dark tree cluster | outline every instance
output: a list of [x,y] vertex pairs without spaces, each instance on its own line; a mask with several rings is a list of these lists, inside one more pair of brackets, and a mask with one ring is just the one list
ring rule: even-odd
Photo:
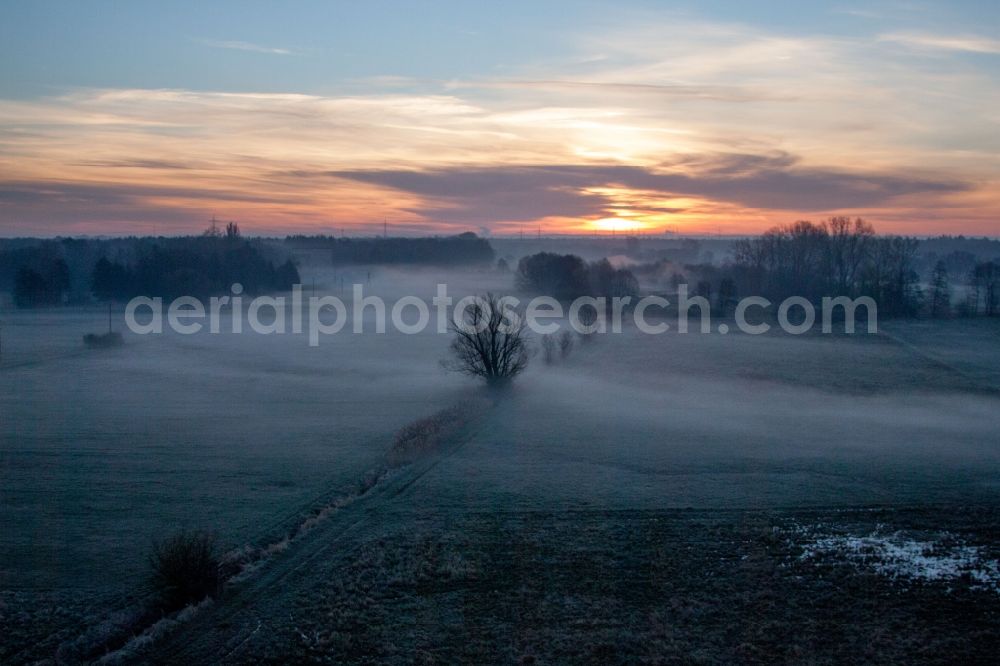
[[965,307],[969,315],[976,315],[995,316],[1000,315],[1000,261],[986,261],[975,265],[969,275],[969,286],[967,300]]
[[230,229],[226,234],[206,234],[200,237],[171,238],[137,242],[134,262],[114,261],[101,257],[94,266],[91,285],[93,294],[100,300],[125,300],[140,295],[170,298],[186,295],[202,298],[227,292],[233,283],[240,283],[249,295],[274,290],[287,290],[301,281],[298,271],[291,259],[278,265],[266,258],[257,244],[241,238]]
[[266,241],[243,239],[235,222],[220,230],[214,225],[203,235],[190,237],[158,238],[71,239],[42,240],[28,238],[0,239],[0,292],[10,292],[18,308],[71,303],[86,303],[94,300],[127,300],[138,295],[173,297],[184,295],[203,297],[227,292],[234,282],[240,282],[248,294],[285,289],[301,281],[294,262],[284,260],[284,249]]
[[638,281],[632,272],[623,268],[616,268],[605,258],[588,264],[588,283],[590,295],[609,297],[620,297],[637,295],[639,288]]
[[332,263],[336,265],[365,264],[398,264],[447,266],[492,264],[494,260],[494,250],[488,241],[470,232],[454,236],[422,238],[340,238],[325,236],[291,236],[286,239],[287,244],[294,248],[329,249]]
[[70,289],[69,269],[65,261],[61,259],[56,259],[50,264],[40,270],[23,266],[18,269],[16,274],[13,294],[16,305],[21,308],[61,304],[65,295]]
[[521,258],[515,276],[517,288],[529,292],[544,294],[560,300],[572,300],[581,296],[610,297],[635,295],[640,287],[635,277],[628,269],[616,269],[606,258],[589,264],[578,256],[570,254],[562,255],[544,252]]
[[47,241],[33,245],[24,245],[14,244],[0,252],[0,290],[7,290],[11,292],[16,306],[24,308],[63,304],[68,296],[72,285],[70,270],[65,259],[62,246],[58,242]]
[[898,236],[876,236],[871,225],[858,218],[836,217],[818,224],[803,221],[770,229],[759,237],[737,241],[734,246],[734,260],[731,277],[748,292],[779,300],[792,296],[803,296],[817,303],[825,296],[871,296],[878,304],[880,314],[888,316],[914,316],[922,309],[923,293],[919,285],[920,277],[917,271],[917,251],[920,244],[916,239]]
[[131,271],[128,266],[122,263],[109,261],[106,257],[101,257],[96,263],[92,272],[91,291],[96,298],[103,301],[116,300],[126,300],[131,297],[134,283]]
[[943,260],[939,260],[934,268],[929,288],[930,292],[929,297],[929,313],[931,317],[938,318],[948,317],[951,312],[951,290],[948,273],[947,266]]

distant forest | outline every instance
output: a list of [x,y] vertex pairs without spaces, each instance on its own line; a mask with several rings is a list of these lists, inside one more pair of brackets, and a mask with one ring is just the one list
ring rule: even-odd
[[612,298],[637,295],[639,291],[639,282],[629,270],[615,267],[606,259],[588,263],[578,256],[570,254],[563,255],[541,252],[520,259],[515,274],[515,284],[519,290],[546,295],[562,300],[570,300],[583,296]]
[[183,295],[203,297],[227,292],[233,283],[241,283],[248,294],[287,289],[301,280],[294,262],[268,242],[243,238],[234,223],[223,232],[214,226],[201,236],[164,238],[74,239],[43,240],[19,239],[0,241],[0,290],[11,294],[15,305],[22,308],[108,300],[124,301],[139,295],[171,299]]
[[292,236],[285,239],[246,239],[234,222],[221,229],[214,224],[200,236],[176,237],[133,237],[103,240],[66,238],[53,240],[31,239],[0,240],[0,292],[10,293],[16,306],[23,308],[98,301],[125,301],[139,295],[171,299],[185,294],[201,298],[228,292],[232,283],[240,283],[247,294],[287,290],[302,280],[291,256],[301,249],[328,251],[331,264],[396,264],[445,266],[492,265],[494,252],[488,241],[470,233],[446,237],[418,238],[337,238],[325,236]]
[[[839,217],[818,223],[802,222],[774,228],[759,236],[741,239],[585,238],[496,241],[505,255],[497,261],[491,242],[472,233],[443,237],[413,238],[290,236],[283,239],[247,239],[233,222],[221,229],[213,225],[202,236],[99,239],[0,239],[0,293],[10,294],[16,306],[26,307],[127,299],[137,295],[171,298],[182,295],[204,297],[227,292],[233,283],[240,282],[248,294],[286,290],[301,280],[293,256],[307,254],[331,265],[496,266],[502,270],[514,269],[518,288],[568,299],[583,294],[612,296],[638,293],[640,283],[648,290],[676,291],[680,284],[689,284],[689,292],[706,297],[718,312],[730,312],[740,296],[762,295],[774,301],[796,294],[818,303],[823,296],[870,296],[878,303],[880,316],[1000,316],[1000,241],[959,236],[924,239],[880,235],[864,220]],[[567,250],[613,259],[587,261]]]
[[451,266],[489,264],[494,261],[494,250],[488,241],[470,232],[453,236],[417,238],[350,238],[326,236],[291,236],[286,239],[287,246],[294,249],[329,250],[333,265],[368,264],[397,264]]
[[760,295],[776,302],[791,296],[802,296],[819,305],[823,296],[871,297],[878,305],[880,317],[1000,315],[1000,241],[947,236],[923,240],[910,237],[876,235],[873,226],[863,220],[835,217],[819,223],[804,221],[772,228],[759,236],[733,241],[728,258],[724,262],[677,265],[665,260],[631,267],[645,282],[668,280],[672,289],[683,283],[691,283],[695,294],[708,298],[718,312],[731,311],[740,296]]

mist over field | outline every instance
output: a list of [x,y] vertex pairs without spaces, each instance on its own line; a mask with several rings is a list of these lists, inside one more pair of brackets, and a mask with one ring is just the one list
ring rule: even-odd
[[[636,515],[684,516],[686,512],[854,511],[858,508],[992,506],[997,500],[1000,457],[996,439],[1000,361],[995,320],[885,321],[879,333],[790,335],[779,330],[763,335],[709,332],[642,334],[626,316],[623,332],[579,337],[568,354],[544,360],[536,333],[532,363],[512,388],[498,392],[443,368],[451,337],[429,328],[419,333],[376,332],[373,309],[365,310],[364,334],[352,334],[353,322],[310,347],[307,332],[266,335],[232,332],[231,312],[224,312],[219,332],[134,334],[115,311],[111,325],[124,333],[124,346],[107,350],[80,347],[82,333],[107,327],[107,312],[95,305],[5,312],[0,387],[3,502],[0,572],[9,636],[24,635],[11,660],[63,649],[145,593],[150,545],[179,530],[206,530],[230,553],[278,545],[293,554],[301,524],[355,497],[372,471],[381,469],[402,429],[458,404],[464,426],[436,445],[435,462],[397,492],[371,495],[383,484],[400,483],[398,470],[360,497],[370,505],[350,539],[378,538],[388,526],[520,516],[613,516],[607,526]],[[442,283],[454,298],[488,292],[511,293],[512,276],[495,270],[313,265],[301,265],[304,294],[342,298],[354,316],[350,284],[360,283],[366,296],[384,297],[387,310],[403,295],[431,300]],[[556,549],[575,549],[575,530]],[[268,592],[267,604],[293,603]],[[45,641],[36,632],[46,627],[53,631]]]

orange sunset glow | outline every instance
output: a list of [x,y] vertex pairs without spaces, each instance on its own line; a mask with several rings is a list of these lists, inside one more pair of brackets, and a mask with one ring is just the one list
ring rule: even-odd
[[[883,232],[995,234],[1000,216],[998,129],[997,41],[941,38],[894,29],[896,19],[839,18],[830,34],[771,21],[670,12],[620,11],[600,25],[572,23],[523,49],[461,41],[468,58],[441,63],[437,49],[458,49],[459,35],[413,50],[382,44],[375,24],[369,26],[379,62],[352,71],[358,60],[301,26],[303,46],[267,44],[165,35],[166,44],[133,44],[133,58],[148,70],[124,71],[121,59],[109,63],[94,36],[82,38],[83,55],[56,50],[45,57],[66,70],[37,85],[8,57],[0,113],[0,222],[4,235],[187,233],[199,230],[212,215],[237,220],[251,233],[371,233],[386,221],[401,235],[470,231],[513,235],[527,228],[545,233],[754,233],[779,223],[837,214],[864,215]],[[89,60],[86,72],[70,66],[78,56]]]

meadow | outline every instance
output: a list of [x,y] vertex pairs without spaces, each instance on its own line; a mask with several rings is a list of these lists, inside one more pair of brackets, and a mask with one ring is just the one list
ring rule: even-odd
[[[617,543],[658,551],[683,547],[690,556],[677,567],[717,566],[717,559],[747,555],[711,541],[719,529],[730,544],[791,528],[790,512],[811,512],[804,523],[814,526],[840,511],[936,511],[932,533],[949,530],[943,507],[995,507],[999,492],[1000,452],[997,448],[1000,328],[993,321],[887,322],[879,335],[641,334],[635,330],[577,340],[570,354],[547,365],[541,357],[500,397],[441,369],[449,338],[435,333],[338,334],[311,348],[305,335],[131,335],[119,349],[84,350],[80,336],[106,327],[107,314],[97,308],[4,313],[0,397],[0,489],[3,505],[0,546],[5,662],[46,657],[143,593],[151,543],[184,527],[211,530],[228,549],[273,543],[338,498],[352,495],[368,471],[379,468],[400,427],[479,395],[469,426],[434,459],[388,480],[387,490],[368,496],[269,564],[279,573],[309,553],[323,563],[279,584],[264,574],[246,589],[254,620],[236,614],[217,628],[197,617],[177,632],[162,654],[215,655],[261,617],[275,619],[274,631],[242,648],[240,659],[252,660],[294,648],[306,656],[343,657],[354,653],[316,619],[344,600],[345,575],[378,559],[384,572],[400,566],[407,593],[373,602],[378,608],[348,609],[359,623],[377,617],[390,626],[418,601],[428,625],[467,606],[469,617],[486,623],[498,606],[480,595],[483,577],[505,557],[516,570],[504,585],[522,584],[540,618],[533,648],[511,634],[485,632],[481,649],[542,650],[545,641],[566,650],[564,639],[543,639],[546,630],[586,616],[595,622],[626,602],[625,578],[651,575],[637,560],[619,561]],[[572,584],[551,567],[581,566],[587,552],[607,560],[608,589],[576,610],[550,602],[547,616],[538,599]],[[430,297],[441,274],[377,269],[366,291],[393,299],[407,293]],[[491,273],[453,273],[446,279],[455,294],[508,289],[510,279]],[[430,585],[468,586],[460,603],[452,596],[423,596],[414,580]],[[460,649],[460,640],[417,632],[406,645],[430,641]],[[304,281],[336,294],[337,276],[318,272]],[[978,523],[968,534],[992,548],[995,538]],[[387,659],[406,660],[402,653],[372,637]],[[601,567],[592,560],[584,568],[597,581]],[[436,631],[461,632],[462,626],[442,622]],[[665,612],[651,600],[649,614]]]

